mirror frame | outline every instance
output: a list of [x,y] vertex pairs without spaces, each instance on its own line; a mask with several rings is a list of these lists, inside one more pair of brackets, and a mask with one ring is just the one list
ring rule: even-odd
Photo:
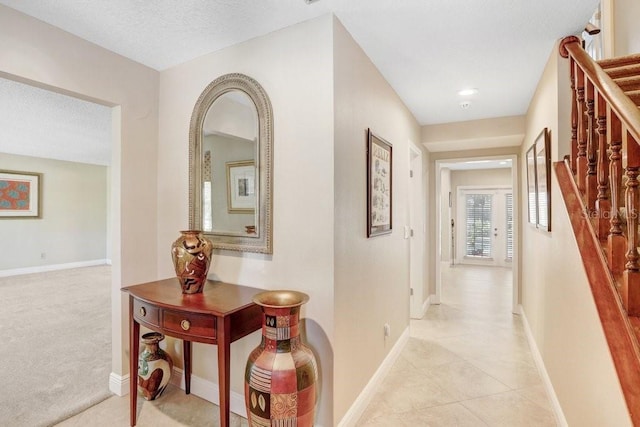
[[196,102],[191,118],[189,136],[189,228],[202,230],[202,169],[203,123],[209,109],[215,100],[225,93],[236,90],[244,92],[253,102],[256,108],[258,120],[258,134],[256,164],[256,172],[258,195],[256,214],[257,237],[254,237],[217,232],[216,231],[202,233],[211,240],[215,249],[272,254],[272,229],[273,207],[272,201],[273,151],[273,114],[270,100],[262,86],[255,80],[248,76],[238,73],[232,73],[218,77],[206,87]]

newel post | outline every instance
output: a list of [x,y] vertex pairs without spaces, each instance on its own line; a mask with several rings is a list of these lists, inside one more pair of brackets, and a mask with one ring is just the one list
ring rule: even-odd
[[[575,60],[571,57],[570,62],[571,85],[572,91],[572,103],[571,118],[572,122],[571,151],[571,167],[574,174],[576,174],[576,185],[581,192],[585,192],[587,171],[587,133],[585,117],[585,74],[580,68]],[[569,52],[567,46],[574,43],[580,44],[581,40],[575,36],[569,36],[562,39],[559,45],[559,53],[564,58],[569,58]]]
[[623,303],[629,315],[640,315],[640,267],[639,262],[640,256],[637,249],[638,243],[638,216],[639,212],[638,205],[639,200],[638,179],[640,172],[640,147],[636,139],[628,132],[626,132],[627,144],[627,171],[626,169],[627,180],[625,196],[625,200],[627,221],[627,247],[626,260],[623,283],[621,293]]

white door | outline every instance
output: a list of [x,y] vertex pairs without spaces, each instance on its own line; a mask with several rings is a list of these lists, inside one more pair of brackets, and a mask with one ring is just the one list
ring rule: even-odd
[[498,188],[494,189],[459,189],[457,203],[457,261],[461,263],[500,266],[510,266],[513,253],[513,199],[511,189]]

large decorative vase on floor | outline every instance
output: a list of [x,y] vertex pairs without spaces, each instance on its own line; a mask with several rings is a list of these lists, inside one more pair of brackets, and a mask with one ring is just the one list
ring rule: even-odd
[[315,358],[311,350],[301,342],[299,330],[299,307],[309,300],[306,294],[294,291],[268,291],[257,294],[252,300],[263,308],[262,338],[261,343],[249,356],[245,372],[245,397],[249,426],[254,427],[296,426],[301,427],[313,426],[316,396],[317,368]]
[[138,392],[147,400],[153,400],[160,396],[169,383],[173,366],[173,362],[170,356],[159,347],[159,342],[164,339],[164,335],[157,332],[151,332],[143,335],[141,340],[145,344],[145,348],[140,354],[138,360]]
[[175,270],[184,294],[201,293],[206,282],[213,248],[211,241],[204,236],[200,230],[187,230],[181,232],[181,236],[173,243],[171,252]]

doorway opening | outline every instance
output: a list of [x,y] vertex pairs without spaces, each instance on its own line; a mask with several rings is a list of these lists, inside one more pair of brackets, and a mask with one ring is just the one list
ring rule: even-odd
[[436,218],[435,285],[435,293],[432,303],[439,304],[442,298],[444,278],[448,278],[454,270],[472,266],[481,268],[505,270],[497,273],[509,279],[511,294],[511,311],[517,314],[519,305],[517,271],[518,267],[517,238],[518,234],[517,191],[517,157],[513,155],[504,156],[456,159],[445,159],[436,161],[436,203],[435,214]]

